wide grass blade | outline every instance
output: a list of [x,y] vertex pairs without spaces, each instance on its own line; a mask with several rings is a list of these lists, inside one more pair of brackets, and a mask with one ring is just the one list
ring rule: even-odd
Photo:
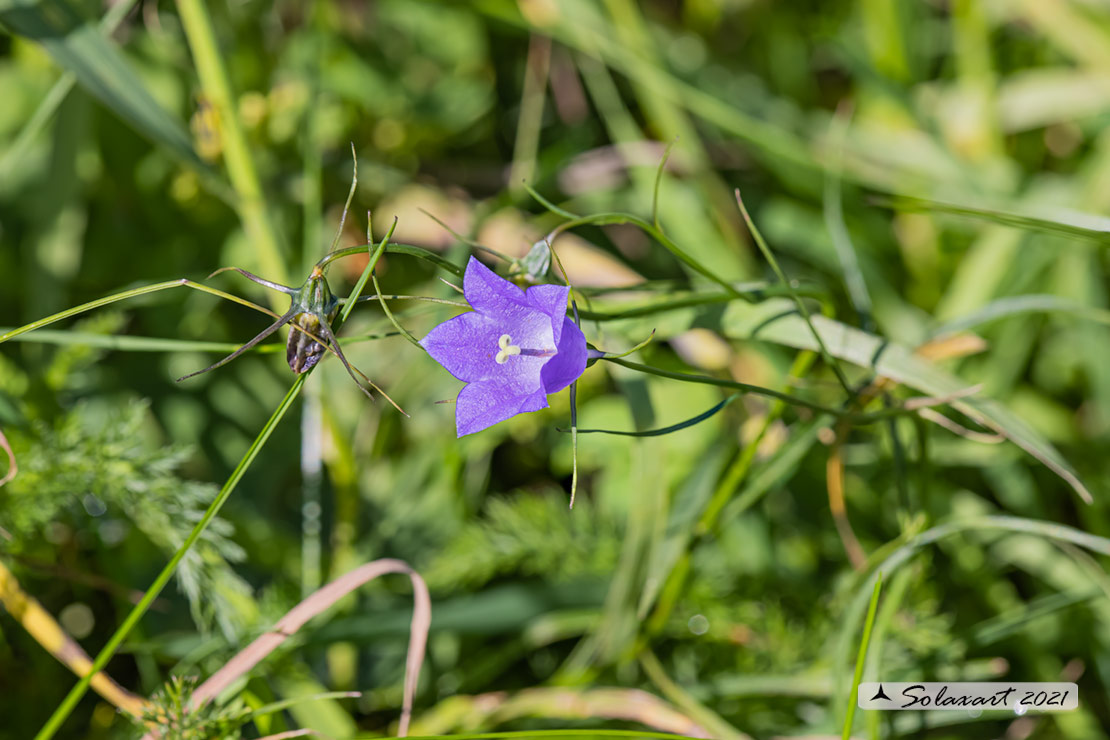
[[[1087,502],[1091,501],[1091,494],[1074,469],[1043,436],[998,402],[976,396],[962,397],[969,384],[916,355],[911,349],[822,316],[814,316],[811,324],[821,335],[828,350],[834,357],[871,370],[878,376],[886,377],[936,398],[950,398],[952,407],[1006,437],[1058,474]],[[806,322],[791,310],[791,304],[782,300],[772,300],[756,305],[733,303],[725,313],[722,324],[727,334],[735,338],[766,341],[815,351],[818,347]]]
[[160,105],[148,91],[146,85],[132,69],[116,45],[106,39],[95,21],[82,18],[72,4],[61,0],[40,0],[34,3],[23,0],[0,0],[0,24],[14,33],[40,43],[59,65],[74,76],[79,85],[127,123],[149,139],[163,146],[176,157],[196,169],[206,172],[209,168],[199,158],[183,125]]
[[[55,83],[42,99],[34,112],[24,125],[11,145],[0,159],[0,178],[6,178],[11,172],[13,167],[41,131],[53,117],[59,107],[76,84],[76,77],[73,72],[66,71]],[[99,29],[102,33],[109,34],[117,28],[135,5],[135,0],[126,0],[111,6],[99,23]]]

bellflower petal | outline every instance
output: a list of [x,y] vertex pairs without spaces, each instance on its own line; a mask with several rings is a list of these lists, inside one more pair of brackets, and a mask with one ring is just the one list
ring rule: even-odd
[[586,367],[588,357],[586,339],[578,326],[569,318],[563,317],[562,336],[555,355],[542,367],[541,378],[545,392],[549,394],[557,392],[570,385],[582,375]]
[[463,289],[466,299],[476,311],[491,315],[497,315],[512,311],[516,308],[529,308],[529,303],[526,298],[524,290],[499,276],[473,256],[470,256],[464,275]]
[[495,321],[477,312],[472,312],[459,315],[433,328],[420,343],[427,353],[458,379],[467,382],[478,381],[493,375],[498,367],[495,361],[498,339],[502,332]]
[[430,355],[454,376],[468,384],[460,391],[456,404],[456,428],[459,436],[477,432],[520,413],[547,408],[547,394],[561,390],[576,380],[585,369],[587,357],[586,340],[580,329],[566,315],[569,287],[549,285],[534,286],[525,291],[499,276],[472,256],[464,274],[464,295],[474,311],[457,316],[435,327],[420,343]]
[[545,393],[542,388],[520,395],[514,393],[515,388],[496,379],[491,379],[468,384],[460,391],[456,403],[456,425],[458,437],[484,430],[519,413],[539,410],[548,406]]
[[548,284],[530,287],[526,292],[526,297],[530,305],[550,318],[553,331],[553,346],[558,347],[560,342],[560,335],[564,324],[562,320],[565,316],[570,289],[569,286],[560,286]]

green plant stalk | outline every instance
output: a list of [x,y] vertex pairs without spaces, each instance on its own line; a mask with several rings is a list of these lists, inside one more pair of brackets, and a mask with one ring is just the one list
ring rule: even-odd
[[842,733],[842,740],[850,740],[852,727],[856,708],[858,687],[861,682],[872,630],[875,620],[882,583],[882,575],[880,571],[877,576],[868,610],[855,668],[852,687],[848,698],[845,721]]
[[916,409],[894,406],[874,412],[866,413],[847,411],[809,401],[805,399],[768,388],[715,377],[666,370],[611,357],[602,357],[601,360],[612,362],[632,370],[670,379],[724,387],[778,399],[790,404],[839,418],[849,419],[854,424],[865,424],[900,415],[912,415],[916,413]]
[[153,284],[113,294],[51,315],[6,332],[0,336],[0,344],[26,333],[78,314],[122,300],[181,286],[188,287],[235,302],[276,318],[276,314],[256,304],[228,293],[185,279],[178,279]]
[[[463,269],[431,251],[423,248],[404,244],[389,244],[384,250],[389,253],[404,254],[422,259],[459,277],[463,277]],[[370,244],[363,244],[332,251],[317,263],[321,268],[340,258],[365,253]]]
[[100,673],[115,654],[119,647],[167,584],[181,561],[221,509],[278,424],[292,405],[303,387],[309,373],[305,373],[298,376],[284,398],[234,470],[199,522],[194,527],[185,541],[116,631],[97,655],[88,673],[73,688],[35,736],[35,740],[50,740],[87,691],[92,677]]
[[837,361],[828,350],[820,334],[813,325],[810,313],[804,302],[793,290],[791,284],[749,213],[738,188],[735,192],[736,201],[744,219],[749,228],[756,243],[782,284],[791,291],[792,297],[815,340],[823,358],[833,371],[841,385],[851,399],[855,399],[855,393]]
[[[387,248],[397,225],[397,219],[395,218],[389,230],[374,250],[370,254],[368,262],[348,297],[333,325],[333,330],[337,331],[345,323],[369,280],[372,276],[376,265]],[[368,222],[368,238],[370,227]],[[368,243],[367,248],[372,245]]]
[[217,45],[210,17],[203,0],[178,0],[179,15],[191,50],[202,89],[218,115],[226,165],[232,185],[238,196],[237,210],[243,223],[247,236],[255,248],[261,269],[273,279],[282,284],[290,282],[276,234],[268,214],[256,168],[240,123],[225,67]]
[[561,224],[552,231],[548,238],[552,243],[558,234],[578,226],[589,225],[606,225],[629,224],[637,226],[690,268],[722,287],[730,294],[738,298],[742,296],[731,283],[693,258],[650,222],[631,214],[619,213],[600,213],[587,216],[577,217]]

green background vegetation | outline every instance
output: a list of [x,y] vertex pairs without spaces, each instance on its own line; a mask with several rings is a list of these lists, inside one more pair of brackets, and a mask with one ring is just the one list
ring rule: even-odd
[[[865,423],[748,393],[699,425],[662,437],[579,435],[579,502],[567,510],[572,468],[568,392],[551,397],[552,408],[456,441],[450,404],[460,384],[394,330],[377,305],[359,306],[341,332],[348,357],[409,412],[367,401],[333,358],[322,362],[222,510],[107,668],[124,687],[149,697],[173,674],[207,676],[320,584],[378,557],[410,562],[433,589],[433,623],[416,705],[414,733],[657,727],[619,688],[649,691],[715,737],[840,736],[866,604],[879,568],[885,581],[864,679],[1078,681],[1080,710],[1052,716],[856,713],[855,737],[1102,737],[1110,720],[1110,506],[1110,344],[1106,259],[1110,174],[1110,8],[1079,0],[814,2],[572,0],[213,2],[207,10],[217,46],[198,48],[197,1],[124,3],[109,11],[91,2],[0,3],[0,178],[0,325],[11,328],[117,291],[233,265],[296,286],[328,248],[349,183],[353,142],[360,181],[341,244],[364,243],[368,209],[379,239],[396,216],[395,241],[423,246],[462,266],[470,248],[422,211],[464,236],[518,258],[563,220],[533,199],[522,183],[577,215],[624,211],[652,222],[714,276],[739,286],[743,300],[726,293],[634,225],[584,225],[554,241],[584,310],[628,316],[582,323],[595,346],[622,351],[657,332],[636,362],[779,390],[831,409],[853,409],[841,381],[883,418]],[[0,491],[0,563],[95,656],[188,534],[293,383],[280,341],[181,385],[173,379],[209,364],[265,327],[265,316],[205,294],[178,288],[119,303],[0,346],[0,428],[12,444],[21,473]],[[393,576],[349,596],[258,667],[236,698],[251,706],[334,690],[362,690],[362,697],[315,699],[264,719],[247,736],[310,727],[337,738],[391,734],[398,716],[412,593],[405,579]],[[726,399],[732,390],[662,378],[599,362],[577,385],[580,427],[646,431],[682,422]],[[0,738],[31,737],[76,682],[14,619],[0,616]],[[390,252],[376,269],[384,292],[457,298],[428,262]],[[736,187],[785,272],[805,297],[835,363],[828,362],[748,232],[732,194]],[[133,725],[91,692],[78,705],[58,737],[136,737]],[[454,313],[448,307],[394,300],[394,315],[417,336]],[[226,272],[210,285],[280,310],[285,299]],[[366,263],[350,257],[331,269],[332,290],[345,296]],[[906,398],[949,400],[923,414],[904,412]],[[668,142],[675,142],[652,211],[656,173]],[[833,516],[839,479],[847,515]]]

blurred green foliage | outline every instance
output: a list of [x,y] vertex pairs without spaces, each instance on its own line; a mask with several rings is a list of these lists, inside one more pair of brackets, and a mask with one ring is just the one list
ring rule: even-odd
[[[450,403],[460,384],[397,335],[377,305],[359,306],[342,332],[347,355],[412,416],[364,399],[335,360],[323,361],[290,415],[107,671],[133,692],[180,704],[188,683],[165,684],[171,674],[208,676],[309,592],[368,559],[398,556],[423,572],[433,590],[433,625],[415,710],[415,731],[645,727],[618,713],[581,718],[540,702],[502,722],[492,705],[533,686],[643,688],[720,737],[838,736],[873,568],[888,563],[865,680],[1078,680],[1080,710],[1052,716],[857,713],[855,737],[1104,737],[1110,722],[1109,532],[1110,356],[1105,215],[1110,208],[1110,11],[1098,2],[658,0],[212,2],[208,8],[233,95],[229,111],[205,88],[179,7],[147,0],[107,10],[94,2],[0,0],[0,322],[6,329],[123,289],[234,265],[259,273],[274,254],[297,284],[329,245],[350,180],[350,142],[358,152],[359,186],[341,244],[363,243],[368,209],[379,238],[397,216],[396,241],[428,247],[461,266],[470,249],[420,209],[465,237],[519,258],[563,220],[530,198],[521,180],[573,214],[627,211],[651,222],[719,279],[755,284],[735,301],[634,226],[593,224],[561,236],[553,244],[587,311],[635,314],[620,320],[582,322],[591,343],[617,352],[657,333],[638,359],[657,368],[780,389],[830,407],[846,402],[828,362],[793,364],[813,339],[783,297],[735,207],[736,186],[785,272],[832,322],[819,324],[853,389],[864,389],[881,369],[894,378],[867,410],[981,385],[976,399],[937,405],[945,428],[916,413],[856,426],[750,393],[701,424],[661,438],[579,437],[579,504],[566,509],[572,466],[568,393],[551,397],[552,408],[456,441]],[[29,592],[95,655],[204,511],[292,383],[279,341],[209,375],[174,383],[262,330],[267,318],[209,295],[177,289],[132,300],[0,347],[0,424],[20,464],[20,476],[0,490],[0,556]],[[385,735],[398,715],[411,596],[400,578],[352,595],[256,668],[231,705],[254,707],[331,690],[363,690],[362,698],[309,700],[257,717],[248,737],[306,727],[337,737]],[[732,393],[598,363],[578,383],[579,426],[642,431],[682,422]],[[32,736],[75,679],[6,615],[0,623],[0,739]],[[277,238],[273,255],[245,223],[249,207],[224,168],[237,164],[228,115],[240,124]],[[426,261],[388,253],[377,270],[384,293],[458,298]],[[98,696],[85,697],[59,737],[133,737],[136,729]],[[855,570],[830,509],[830,460],[842,461],[847,518],[867,563]],[[455,312],[440,305],[392,301],[393,313],[418,336]],[[350,257],[331,270],[332,289],[344,296],[364,264]],[[270,295],[227,273],[211,284],[265,305]],[[1079,477],[1095,498],[1092,506],[1028,451]],[[656,171],[668,142],[677,141],[662,174],[653,214]],[[925,360],[910,353],[926,342],[948,353]],[[665,311],[650,307],[669,298],[693,300]],[[125,351],[95,339],[136,339]]]

